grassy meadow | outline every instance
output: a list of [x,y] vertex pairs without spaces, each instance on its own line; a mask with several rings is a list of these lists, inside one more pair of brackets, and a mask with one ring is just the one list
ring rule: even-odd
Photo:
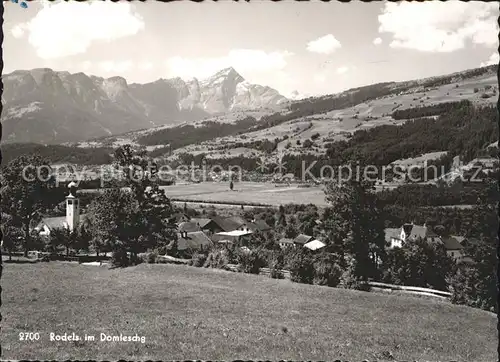
[[[346,360],[376,360],[489,361],[496,360],[497,331],[495,314],[443,302],[407,296],[370,293],[300,284],[258,276],[184,266],[155,264],[112,270],[104,266],[93,266],[59,262],[33,264],[4,264],[2,303],[2,350],[4,359],[131,359],[135,360],[158,359],[243,359]],[[96,341],[63,342],[49,341],[50,332],[61,334],[96,335]],[[145,336],[145,342],[100,342],[99,333]],[[40,341],[19,341],[19,332],[40,332]]]

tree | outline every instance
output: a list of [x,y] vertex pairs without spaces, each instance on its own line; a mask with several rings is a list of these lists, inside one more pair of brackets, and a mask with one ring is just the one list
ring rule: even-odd
[[396,248],[388,252],[383,274],[383,280],[386,282],[400,285],[413,286],[443,290],[448,290],[448,284],[447,280],[455,271],[455,263],[447,254],[445,247],[441,244],[422,239],[409,242],[401,248]]
[[345,268],[349,268],[354,273],[353,278],[365,282],[370,278],[376,278],[378,274],[378,266],[385,256],[385,242],[383,218],[376,197],[372,192],[373,184],[362,181],[350,180],[344,183],[333,182],[327,185],[325,192],[327,201],[330,205],[324,214],[322,222],[325,237],[327,241],[327,251],[340,255],[340,265]]
[[50,196],[50,192],[54,185],[55,181],[50,166],[47,161],[36,155],[30,155],[28,156],[21,156],[10,162],[2,171],[3,184],[5,185],[1,191],[1,198],[2,210],[12,216],[14,225],[20,225],[23,232],[24,240],[23,244],[24,248],[24,255],[28,256],[28,251],[31,246],[31,229],[51,203]]
[[332,287],[337,287],[340,282],[342,274],[342,270],[337,262],[337,258],[334,254],[324,253],[320,253],[317,257],[314,263],[315,274],[314,277],[314,284],[321,285],[326,285]]
[[78,236],[78,231],[74,230],[70,231],[69,229],[65,228],[58,228],[52,230],[50,236],[50,241],[49,242],[52,250],[56,251],[58,246],[64,246],[66,250],[66,256],[69,256],[69,252],[70,248],[74,248],[77,244]]
[[297,217],[299,224],[299,231],[307,235],[315,235],[316,227],[317,226],[316,221],[319,217],[319,216],[316,210],[307,209],[306,211],[297,213]]
[[159,243],[163,246],[169,241],[176,239],[175,226],[168,223],[173,213],[173,208],[164,190],[160,189],[158,180],[156,176],[157,164],[148,159],[143,151],[134,151],[129,145],[125,145],[115,151],[115,165],[122,170],[126,186],[130,187],[132,192],[125,193],[118,190],[114,200],[115,213],[117,217],[114,221],[116,237],[120,242],[114,244],[125,248],[131,252],[133,259],[140,252],[157,247]]
[[310,139],[306,139],[303,144],[304,149],[305,148],[309,148],[313,146],[314,142]]
[[1,217],[2,231],[3,236],[2,241],[2,247],[9,252],[9,260],[12,260],[12,252],[16,250],[19,245],[22,238],[22,234],[20,226],[14,224],[14,219],[10,215],[2,213]]
[[229,185],[231,192],[233,190],[234,186],[234,184],[232,180],[231,180]]
[[464,252],[472,258],[473,263],[463,263],[459,265],[456,273],[451,277],[449,281],[452,294],[451,301],[456,304],[462,304],[491,311],[496,312],[498,308],[497,303],[497,288],[495,275],[497,270],[496,263],[496,246],[493,241],[485,238],[480,238],[477,243],[466,244]]
[[309,284],[313,284],[315,271],[314,268],[313,259],[309,252],[304,248],[296,250],[291,256],[291,259],[289,263],[289,267],[291,279],[294,282]]
[[281,231],[287,226],[286,217],[285,211],[283,206],[281,205],[280,204],[278,213],[276,216],[275,227],[279,230]]
[[287,238],[293,239],[297,237],[299,233],[296,226],[294,225],[297,225],[293,223],[289,223],[285,226],[284,231],[284,237]]
[[119,200],[121,193],[118,188],[106,190],[92,201],[88,208],[87,216],[82,223],[84,228],[89,231],[90,237],[90,246],[92,250],[96,252],[98,257],[100,252],[107,250],[113,245],[117,238],[119,222],[118,208],[120,207]]

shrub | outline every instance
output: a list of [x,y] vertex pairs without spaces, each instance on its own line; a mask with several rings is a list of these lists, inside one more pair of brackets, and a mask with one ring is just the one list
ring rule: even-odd
[[304,149],[305,148],[309,148],[312,147],[314,143],[313,142],[311,139],[306,139],[303,144]]
[[274,279],[284,279],[283,269],[284,267],[284,263],[283,258],[282,256],[275,253],[276,254],[273,254],[269,263],[270,273],[270,277]]
[[157,247],[155,250],[157,256],[160,255],[166,255],[167,253],[167,247],[166,245],[162,245],[164,246]]
[[306,253],[308,251],[300,250],[291,257],[290,263],[290,277],[293,282],[309,284],[313,284],[314,274],[314,267],[312,258]]
[[116,248],[112,253],[111,261],[111,265],[114,267],[125,267],[130,265],[130,261],[129,261],[127,253],[124,248]]
[[478,88],[474,88],[474,93],[478,93],[479,91],[479,89]]
[[260,274],[260,268],[262,263],[256,251],[247,252],[241,251],[238,255],[238,268],[240,272],[252,274]]
[[150,264],[155,264],[158,258],[158,254],[154,251],[147,254],[147,257],[145,261]]
[[325,285],[331,287],[337,287],[340,283],[341,278],[342,274],[342,269],[336,262],[335,258],[331,255],[326,254],[319,257],[314,264],[315,273],[314,276],[314,284],[321,285]]
[[339,286],[348,289],[352,289],[364,291],[370,291],[370,287],[366,280],[359,276],[356,269],[356,261],[351,257],[345,270],[343,270],[340,280]]
[[197,267],[203,267],[207,259],[207,255],[204,253],[197,252],[192,254],[191,265]]
[[313,140],[315,140],[320,137],[320,134],[318,133],[316,133],[312,135],[311,138]]
[[203,267],[208,268],[228,269],[227,268],[228,263],[228,258],[227,253],[226,253],[221,250],[212,250],[208,255]]
[[481,98],[486,99],[491,97],[491,95],[486,93],[483,93],[481,96]]

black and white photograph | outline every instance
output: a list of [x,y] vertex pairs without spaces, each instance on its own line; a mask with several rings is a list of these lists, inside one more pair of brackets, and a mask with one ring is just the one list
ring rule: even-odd
[[1,360],[185,360],[487,362],[498,361],[498,343],[499,167],[499,3],[472,1],[270,1],[122,1],[4,0],[2,5],[0,210],[1,214]]

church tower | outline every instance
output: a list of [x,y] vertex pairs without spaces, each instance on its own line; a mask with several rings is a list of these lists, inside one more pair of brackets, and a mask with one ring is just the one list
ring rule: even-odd
[[79,223],[79,200],[76,195],[76,183],[72,181],[68,185],[69,190],[69,194],[66,198],[66,223],[70,232],[76,229]]

